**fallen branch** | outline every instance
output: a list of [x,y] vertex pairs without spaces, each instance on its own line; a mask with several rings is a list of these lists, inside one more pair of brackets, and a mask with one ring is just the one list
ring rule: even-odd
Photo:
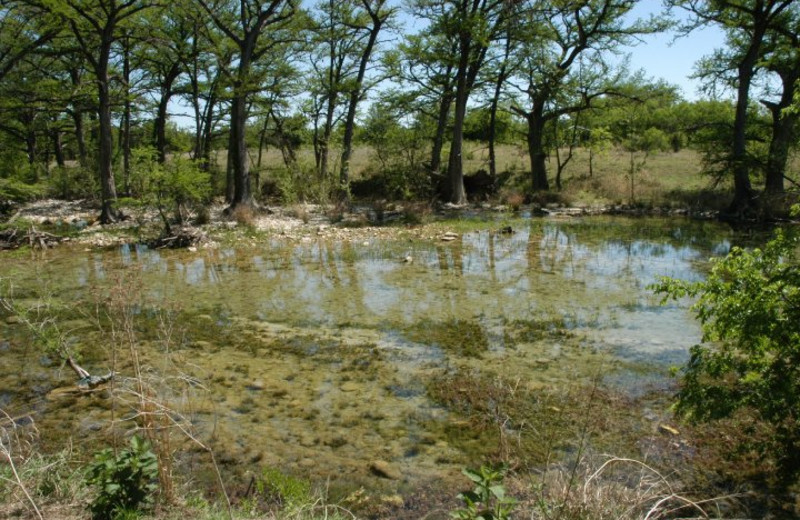
[[81,388],[93,389],[113,379],[114,373],[110,372],[103,376],[92,375],[86,370],[75,362],[71,356],[68,356],[66,360],[67,363],[79,377],[78,386]]

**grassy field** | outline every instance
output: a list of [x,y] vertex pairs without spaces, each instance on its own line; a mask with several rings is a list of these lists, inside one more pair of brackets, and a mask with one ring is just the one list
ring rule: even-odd
[[[590,177],[589,150],[577,149],[562,173],[562,191],[550,197],[568,205],[585,206],[597,206],[633,204],[645,207],[660,206],[717,209],[728,200],[729,183],[723,182],[715,187],[713,178],[703,174],[701,155],[694,150],[686,149],[676,152],[656,152],[647,156],[638,152],[634,157],[633,187],[631,183],[631,154],[621,149],[611,149],[599,154],[594,153],[592,172]],[[501,189],[500,198],[505,198],[514,193],[527,193],[530,182],[528,153],[524,146],[503,144],[497,147],[498,171],[511,173],[508,183]],[[358,179],[380,170],[374,149],[366,146],[356,147],[351,164],[352,178]],[[470,142],[465,145],[464,170],[467,175],[483,170],[488,170],[488,146],[484,143]],[[263,151],[260,171],[262,179],[270,179],[284,168],[280,152],[274,149]],[[314,168],[313,150],[307,147],[298,154],[300,169],[304,172],[312,172]],[[552,190],[556,192],[555,179],[557,165],[555,157],[551,157],[547,168]],[[339,172],[339,150],[332,150],[330,168],[332,172]],[[220,166],[224,165],[225,155],[220,152],[218,159]],[[251,157],[255,158],[258,154],[251,151]],[[254,160],[253,168],[258,169]]]

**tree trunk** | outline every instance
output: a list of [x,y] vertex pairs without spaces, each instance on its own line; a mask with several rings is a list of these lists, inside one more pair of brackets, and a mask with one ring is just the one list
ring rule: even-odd
[[[26,153],[29,165],[33,166],[37,157],[37,138],[36,133],[33,127],[33,122],[31,121],[26,125],[27,127],[25,131]],[[34,179],[34,182],[38,182],[38,179]],[[35,168],[31,169],[35,171]]]
[[789,70],[778,71],[782,82],[782,94],[781,99],[777,104],[766,101],[761,102],[770,110],[772,117],[772,131],[765,174],[765,197],[767,205],[784,194],[784,178],[790,147],[795,143],[798,114],[793,111],[785,110],[792,105],[798,79],[800,79],[800,66]]
[[[245,134],[247,116],[246,95],[240,91],[234,95],[231,104],[231,111],[230,157],[232,161],[233,191],[230,208],[232,210],[241,205],[252,206],[254,203],[251,191],[249,160],[247,153]],[[242,88],[241,84],[237,86],[237,90]]]
[[[441,168],[441,155],[444,142],[444,138],[447,128],[447,124],[453,99],[452,91],[445,89],[440,100],[436,129],[433,141],[429,170],[432,176],[439,176]],[[451,69],[448,69],[448,75],[449,73]]]
[[374,46],[383,23],[383,20],[379,16],[380,3],[378,9],[374,13],[370,12],[373,25],[370,31],[368,42],[363,51],[360,60],[359,67],[355,83],[352,87],[348,107],[345,123],[345,128],[341,160],[340,179],[340,184],[339,189],[344,197],[349,197],[349,176],[350,158],[352,150],[352,144],[357,106],[361,96],[362,87],[367,65],[370,59]]
[[737,89],[737,98],[731,158],[734,178],[734,198],[728,210],[730,214],[734,214],[740,217],[753,208],[755,201],[755,194],[750,181],[748,159],[746,151],[747,141],[746,137],[747,111],[749,100],[749,90],[753,72],[751,66],[742,64],[739,68],[739,85]]
[[328,175],[329,149],[333,126],[334,114],[337,96],[332,90],[327,98],[326,107],[325,122],[322,131],[321,139],[319,139],[318,154],[318,173],[320,180],[325,180]]
[[84,119],[82,110],[78,108],[74,108],[71,112],[71,116],[73,120],[78,156],[78,162],[82,168],[86,168],[89,166],[89,162],[84,124],[83,119]]
[[468,39],[462,39],[460,47],[460,55],[458,68],[456,74],[455,110],[452,139],[448,165],[449,188],[448,199],[455,204],[465,204],[467,200],[463,179],[463,160],[462,156],[463,144],[463,127],[466,114],[466,107],[469,95],[469,91],[467,83],[467,71],[469,63],[469,57],[470,43]]
[[166,150],[167,146],[166,133],[166,126],[168,115],[167,111],[169,102],[173,94],[172,85],[180,73],[181,69],[179,63],[174,63],[164,78],[160,89],[161,95],[158,106],[156,118],[154,124],[154,135],[158,157],[158,161],[163,164],[166,160]]
[[772,136],[769,147],[769,153],[766,168],[766,174],[765,191],[769,198],[784,194],[784,176],[790,148],[795,141],[796,129],[798,118],[797,114],[785,112],[779,109],[776,114],[773,110],[773,125]]
[[206,105],[200,141],[200,148],[196,157],[200,157],[207,172],[211,169],[211,152],[213,136],[214,120],[214,111],[217,100],[216,93],[212,91]]
[[542,113],[544,107],[536,105],[534,110],[528,113],[526,117],[528,125],[527,142],[531,165],[532,191],[545,191],[549,190],[549,184],[547,176],[546,162],[547,154],[544,148],[544,130],[545,122]]
[[53,147],[54,154],[57,166],[61,168],[65,167],[65,160],[63,147],[62,134],[61,130],[58,127],[51,132]]
[[125,36],[125,42],[123,48],[123,67],[124,105],[120,136],[119,136],[123,157],[123,189],[126,195],[130,194],[129,178],[130,174],[131,142],[131,112],[132,110],[130,96],[130,59],[129,38]]
[[225,199],[228,204],[232,205],[234,199],[235,191],[234,168],[234,164],[236,160],[235,151],[236,146],[232,127],[230,128],[228,139],[227,154],[226,167],[225,171],[226,175],[225,195]]
[[[73,106],[71,111],[69,112],[73,120],[74,126],[74,130],[78,152],[78,161],[81,167],[88,168],[88,155],[85,134],[85,130],[83,122],[83,109],[79,105],[79,101],[73,101]],[[70,68],[69,72],[72,85],[76,91],[80,84],[80,71],[76,68]]]
[[99,177],[101,190],[102,209],[99,221],[103,224],[115,222],[120,217],[115,207],[117,196],[112,166],[113,154],[113,142],[111,110],[111,98],[109,85],[108,68],[111,40],[101,42],[101,49],[96,72],[98,87],[99,157],[98,158]]
[[750,182],[746,135],[747,123],[747,112],[749,101],[749,93],[755,67],[759,57],[761,46],[766,29],[767,21],[763,19],[755,26],[750,44],[744,56],[738,66],[738,84],[731,159],[734,178],[734,199],[729,207],[728,212],[737,218],[741,218],[756,207],[755,193]]
[[502,90],[503,85],[506,79],[507,63],[511,50],[511,39],[507,35],[503,61],[498,74],[490,107],[490,116],[488,141],[489,155],[489,173],[492,180],[496,185],[497,181],[497,174],[495,144],[496,138],[496,125],[499,100]]

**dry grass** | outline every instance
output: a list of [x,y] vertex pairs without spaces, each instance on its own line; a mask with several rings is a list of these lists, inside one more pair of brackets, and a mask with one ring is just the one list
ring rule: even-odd
[[[653,152],[646,157],[639,153],[634,156],[637,167],[633,175],[633,195],[631,191],[631,155],[622,149],[616,148],[593,154],[591,170],[589,150],[578,148],[562,173],[562,190],[555,199],[577,206],[602,206],[614,204],[636,204],[642,206],[695,207],[716,207],[726,201],[726,197],[720,197],[720,191],[730,190],[729,183],[714,187],[714,180],[702,173],[701,155],[694,150],[684,149],[678,152]],[[530,163],[525,143],[515,144],[500,144],[496,146],[497,172],[511,174],[506,191],[526,193],[530,184]],[[464,146],[464,173],[469,174],[480,170],[489,171],[488,147],[485,143],[467,142]],[[377,170],[374,150],[369,146],[355,146],[351,160],[351,179],[357,180]],[[262,152],[261,180],[273,178],[276,171],[285,168],[279,150],[270,148]],[[320,182],[314,176],[314,155],[310,145],[297,152],[299,168],[312,184]],[[330,179],[338,178],[340,150],[333,147],[330,151],[329,164]],[[552,156],[547,165],[551,189],[555,191],[556,159]],[[225,153],[218,153],[216,162],[224,169]],[[253,161],[251,167],[254,172],[259,168]],[[254,161],[258,154],[254,151],[250,155]],[[448,152],[446,148],[442,153],[445,160]]]
[[255,222],[255,212],[253,208],[248,205],[239,205],[234,208],[231,214],[231,218],[240,225],[247,226],[253,226]]
[[529,518],[537,520],[566,520],[612,518],[619,520],[653,520],[671,518],[724,518],[727,511],[738,509],[737,496],[733,495],[706,499],[695,498],[684,486],[680,475],[674,473],[665,475],[645,462],[628,458],[607,457],[594,461],[583,460],[574,468],[551,467],[527,482],[516,483],[523,486],[522,494],[527,497],[518,507],[530,513]]

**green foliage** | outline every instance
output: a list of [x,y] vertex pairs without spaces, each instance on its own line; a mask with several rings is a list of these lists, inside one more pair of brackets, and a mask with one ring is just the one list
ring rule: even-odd
[[664,278],[652,288],[668,298],[694,297],[698,299],[692,308],[703,325],[703,344],[692,346],[689,362],[684,369],[676,410],[694,420],[705,421],[747,415],[769,428],[768,438],[753,439],[747,448],[758,450],[778,468],[779,483],[788,484],[796,480],[800,473],[800,272],[798,268],[798,234],[795,230],[779,231],[763,249],[747,250],[735,247],[725,258],[714,260],[710,274],[704,282],[689,282]]
[[200,168],[196,162],[180,156],[176,156],[162,165],[157,160],[157,152],[151,148],[139,148],[132,151],[131,188],[134,193],[140,197],[143,203],[156,206],[159,210],[166,224],[165,210],[168,204],[174,204],[178,223],[183,221],[183,208],[188,205],[196,205],[206,200],[211,195],[211,181],[209,173]]
[[461,492],[458,496],[464,503],[465,507],[449,513],[451,517],[461,520],[498,520],[509,519],[516,503],[515,499],[507,496],[502,481],[509,469],[505,464],[495,468],[483,466],[478,470],[465,469],[461,471],[474,483],[474,488],[470,491]]
[[28,184],[15,179],[6,179],[0,178],[0,201],[28,202],[44,195],[44,190],[42,186],[38,184]]
[[88,468],[88,484],[95,486],[98,493],[90,507],[94,519],[116,519],[123,515],[129,517],[131,512],[152,501],[152,494],[157,490],[158,466],[157,458],[148,442],[135,435],[131,438],[129,447],[115,455],[113,449],[107,448],[96,454],[94,462]]
[[268,500],[276,502],[285,508],[296,508],[313,502],[310,483],[306,480],[299,479],[289,475],[285,474],[276,468],[269,467],[264,469],[262,476],[256,483],[256,489],[259,494],[266,497]]
[[430,181],[423,165],[426,155],[428,139],[416,125],[405,126],[400,122],[403,117],[401,108],[388,102],[374,104],[361,132],[361,139],[373,147],[375,160],[369,169],[381,180],[381,195],[397,199],[407,199],[426,196],[430,190]]
[[85,168],[81,167],[56,167],[51,171],[48,181],[49,191],[57,197],[64,199],[89,198],[99,192],[99,187],[96,176]]
[[[464,139],[485,142],[489,141],[490,129],[490,110],[486,108],[470,110],[465,119],[464,126]],[[497,111],[495,123],[495,138],[497,142],[504,143],[512,142],[516,136],[515,131],[521,132],[525,129],[516,127],[509,111],[501,110]]]

